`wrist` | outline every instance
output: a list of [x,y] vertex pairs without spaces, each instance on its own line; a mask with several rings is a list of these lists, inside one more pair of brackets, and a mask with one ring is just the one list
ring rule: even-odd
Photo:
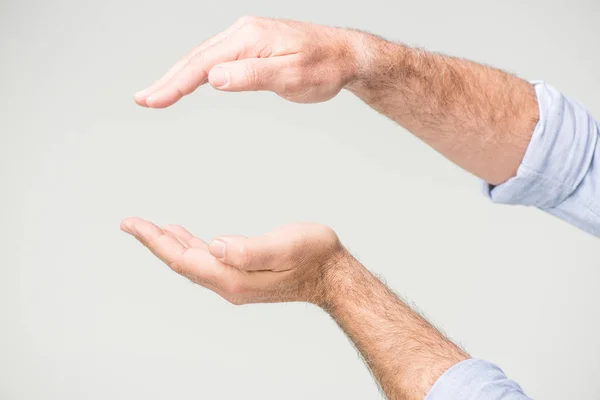
[[348,50],[350,57],[348,64],[351,65],[349,76],[345,83],[344,88],[351,90],[352,87],[360,85],[364,82],[368,75],[371,68],[374,51],[373,48],[375,45],[375,37],[367,33],[356,30],[346,30],[346,41],[345,46]]
[[326,264],[324,264],[321,280],[320,296],[316,304],[330,314],[333,309],[338,307],[348,295],[348,293],[359,281],[364,280],[365,273],[367,273],[366,269],[342,246],[340,250],[331,255]]
[[398,71],[404,70],[403,64],[409,55],[410,49],[403,45],[391,42],[374,35],[362,32],[355,32],[358,34],[354,38],[353,43],[354,65],[355,65],[353,77],[344,88],[358,95],[367,95],[388,88],[392,76]]

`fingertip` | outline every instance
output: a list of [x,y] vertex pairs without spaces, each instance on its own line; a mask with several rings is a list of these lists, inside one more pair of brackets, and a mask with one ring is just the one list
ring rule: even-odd
[[121,220],[120,227],[121,231],[125,232],[126,233],[131,234],[132,218],[127,218],[122,221]]
[[152,96],[147,96],[144,100],[145,104],[149,107],[156,108],[155,103],[156,97],[151,95]]
[[145,102],[148,107],[156,109],[160,109],[168,107],[176,102],[179,98],[172,99],[168,96],[159,93],[157,94],[153,94],[145,98]]
[[146,97],[137,93],[136,93],[133,98],[135,103],[143,107],[148,107],[147,103],[146,102]]
[[133,235],[133,234],[137,234],[139,228],[143,223],[147,223],[148,222],[142,219],[143,218],[135,217],[129,217],[124,219],[121,223],[121,227],[124,231]]

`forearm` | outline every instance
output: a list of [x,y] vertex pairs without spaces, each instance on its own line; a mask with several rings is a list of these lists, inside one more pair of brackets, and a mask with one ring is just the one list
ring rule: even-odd
[[328,271],[325,286],[327,287],[326,294],[320,305],[331,315],[353,342],[361,354],[389,399],[423,399],[433,384],[444,372],[457,363],[468,358],[467,354],[447,339],[431,325],[404,303],[348,253],[344,252]]
[[467,61],[431,53],[392,43],[373,35],[354,30],[327,27],[295,21],[245,17],[224,31],[200,45],[179,62],[161,79],[135,96],[139,105],[160,108],[169,106],[207,81],[215,88],[226,91],[269,90],[293,102],[312,103],[329,100],[345,88],[353,92],[374,108],[396,121],[458,165],[493,184],[499,184],[514,176],[521,161],[538,120],[538,107],[534,89],[528,82],[498,70]]
[[357,66],[355,75],[347,88],[376,110],[391,118],[455,163],[492,184],[499,184],[514,176],[522,159],[538,119],[538,107],[534,89],[528,82],[499,70],[468,61],[432,53],[389,42],[375,36],[360,33],[354,39],[356,44]]

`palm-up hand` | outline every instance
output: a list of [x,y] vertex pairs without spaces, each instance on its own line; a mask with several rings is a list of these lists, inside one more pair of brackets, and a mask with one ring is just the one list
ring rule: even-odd
[[121,229],[132,235],[173,270],[194,282],[215,292],[233,304],[265,302],[304,301],[318,304],[324,300],[328,273],[334,267],[337,256],[341,254],[343,249],[335,233],[329,228],[323,225],[306,223],[286,225],[262,236],[248,238],[241,236],[221,236],[213,240],[208,244],[194,236],[183,227],[171,225],[161,228],[150,222],[137,218],[128,218],[122,222]]
[[[163,77],[148,88],[136,94],[135,100],[139,105],[157,108],[168,107],[207,81],[215,88],[227,91],[270,90],[289,100],[299,102],[318,102],[330,99],[355,77],[356,69],[357,40],[352,40],[359,32],[299,22],[253,17],[243,17],[230,27],[197,47],[172,67]],[[135,237],[175,271],[197,283],[214,291],[235,304],[252,302],[303,301],[318,302],[324,294],[324,280],[335,256],[343,248],[332,230],[319,224],[294,224],[281,227],[261,237],[224,236],[214,240],[208,245],[179,226],[159,227],[141,219],[131,218],[122,222],[122,229]]]

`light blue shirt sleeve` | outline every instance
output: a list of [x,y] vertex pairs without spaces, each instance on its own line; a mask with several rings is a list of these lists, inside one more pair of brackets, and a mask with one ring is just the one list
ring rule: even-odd
[[520,386],[515,382],[507,378],[502,370],[493,364],[482,360],[470,359],[461,362],[455,365],[445,372],[434,384],[425,398],[425,400],[532,400],[526,396]]
[[502,184],[494,187],[484,183],[484,191],[494,202],[538,207],[596,236],[600,236],[600,165],[599,124],[581,104],[565,96],[544,82],[532,82],[535,86],[539,107],[539,119],[521,164],[518,169],[516,176]]
[[[484,183],[484,192],[493,202],[537,207],[600,238],[600,146],[599,141],[600,125],[581,104],[565,96],[544,82],[537,80],[534,84],[539,106],[539,119],[523,159],[515,176],[504,183],[494,187]],[[507,378],[501,369],[486,361],[471,359],[456,364],[443,374],[432,387],[425,400],[530,400],[517,383]]]

